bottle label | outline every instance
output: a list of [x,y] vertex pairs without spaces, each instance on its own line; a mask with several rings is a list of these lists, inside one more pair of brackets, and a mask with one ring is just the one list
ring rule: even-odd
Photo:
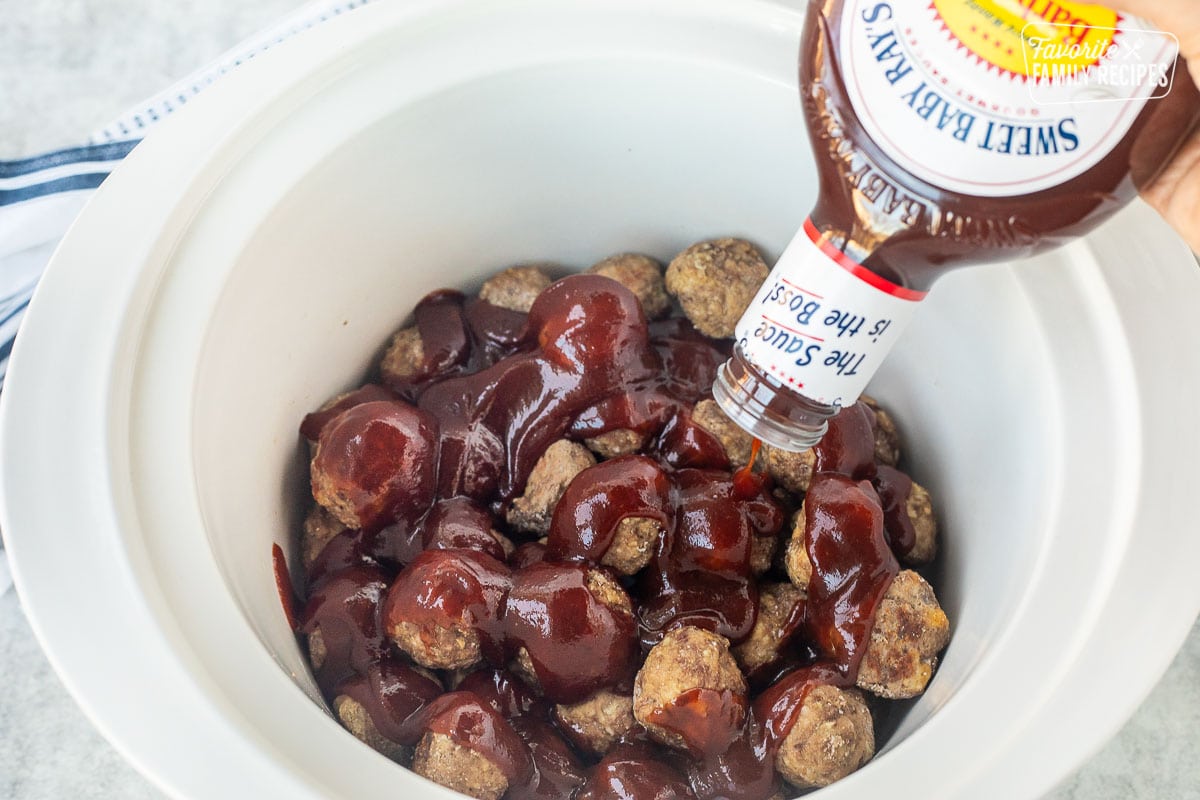
[[784,387],[825,405],[845,406],[856,401],[906,326],[925,293],[896,285],[864,268],[825,240],[810,219],[806,220],[739,321],[735,334],[745,359]]
[[1095,5],[1064,0],[935,0],[909,1],[846,0],[841,25],[839,60],[849,101],[869,137],[904,170],[936,186],[967,195],[996,197],[1028,194],[1067,182],[1099,163],[1124,137],[1152,94],[1171,87],[1178,47],[1174,37],[1151,29],[1147,23]]

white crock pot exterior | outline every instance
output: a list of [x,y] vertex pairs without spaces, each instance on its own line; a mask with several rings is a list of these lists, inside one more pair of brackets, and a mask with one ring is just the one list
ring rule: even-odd
[[[348,736],[324,711],[275,597],[269,549],[296,528],[305,477],[296,426],[304,413],[361,378],[376,349],[426,290],[470,285],[508,262],[549,258],[580,268],[614,251],[636,249],[667,258],[694,239],[745,234],[776,256],[811,203],[815,185],[793,83],[801,11],[754,0],[410,1],[370,5],[288,42],[230,76],[141,145],[102,187],[61,246],[30,308],[0,404],[1,523],[24,607],[54,666],[95,724],[143,772],[174,797],[364,797],[387,791],[428,798],[457,796],[401,769]],[[1086,241],[1019,266],[972,269],[945,278],[871,390],[897,411],[917,477],[932,490],[946,534],[941,594],[955,633],[935,681],[869,765],[820,797],[1031,798],[1053,786],[1115,731],[1160,676],[1200,610],[1200,540],[1192,517],[1190,451],[1199,438],[1200,364],[1189,327],[1200,291],[1200,273],[1186,250],[1147,209],[1135,206]]]

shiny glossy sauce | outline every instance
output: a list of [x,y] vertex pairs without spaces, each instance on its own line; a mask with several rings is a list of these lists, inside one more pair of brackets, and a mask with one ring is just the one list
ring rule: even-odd
[[[417,377],[366,386],[306,418],[301,432],[320,443],[317,457],[337,458],[365,522],[332,538],[309,572],[299,632],[320,634],[326,654],[315,676],[328,699],[345,694],[363,704],[383,736],[410,747],[431,730],[491,757],[510,780],[509,798],[729,798],[764,800],[779,788],[773,757],[809,688],[822,683],[851,686],[878,601],[896,572],[873,479],[887,498],[901,489],[899,480],[873,464],[873,412],[858,404],[836,417],[816,456],[819,468],[806,502],[814,582],[787,625],[797,634],[778,662],[754,677],[751,702],[706,689],[684,694],[655,721],[683,735],[691,755],[666,750],[635,731],[596,765],[571,747],[553,722],[553,702],[575,702],[606,686],[627,692],[644,653],[675,625],[697,625],[739,642],[751,632],[758,610],[758,592],[750,561],[754,536],[779,536],[787,511],[772,493],[771,480],[750,465],[734,475],[720,443],[691,419],[691,407],[705,396],[728,350],[677,319],[648,326],[632,293],[606,278],[579,275],[553,284],[524,316],[451,292],[436,292],[419,305],[415,316],[427,353]],[[554,511],[547,542],[522,541],[508,558],[493,531],[510,534],[503,516],[546,446],[563,437],[581,438],[619,429],[633,429],[644,436],[643,454],[609,459],[576,475]],[[384,635],[399,620],[424,628],[457,624],[477,632],[487,664],[449,692],[413,665]],[[632,613],[608,607],[588,588],[588,570],[597,568],[623,519],[650,518],[663,531],[647,569],[623,582],[633,602]],[[520,649],[528,651],[542,697],[506,670]]]

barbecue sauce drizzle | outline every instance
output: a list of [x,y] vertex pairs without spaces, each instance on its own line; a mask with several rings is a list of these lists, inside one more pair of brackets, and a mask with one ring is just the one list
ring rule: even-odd
[[[691,758],[652,744],[638,727],[597,765],[589,769],[549,721],[552,707],[504,670],[520,645],[536,650],[539,680],[550,699],[577,700],[604,686],[630,686],[639,644],[646,651],[671,627],[689,623],[712,630],[736,642],[748,636],[757,614],[757,589],[749,564],[752,536],[777,536],[785,518],[767,477],[748,466],[732,475],[721,443],[691,420],[690,408],[706,395],[729,346],[700,336],[684,319],[647,325],[634,295],[606,277],[576,276],[555,283],[540,295],[527,317],[451,291],[435,292],[414,313],[426,356],[417,377],[364,387],[305,419],[301,432],[312,441],[342,412],[364,403],[410,403],[437,420],[437,482],[427,505],[375,531],[345,530],[332,539],[311,567],[298,632],[319,633],[326,653],[315,675],[327,699],[346,694],[363,705],[383,736],[412,747],[426,730],[442,733],[490,758],[509,779],[512,800],[682,797],[764,800],[780,787],[773,756],[793,725],[807,691],[820,684],[852,686],[879,601],[899,568],[887,544],[904,545],[904,531],[883,528],[885,513],[871,481],[879,483],[891,519],[907,497],[902,472],[878,472],[873,459],[873,411],[859,403],[836,416],[816,454],[816,473],[806,506],[814,576],[798,627],[810,645],[792,644],[779,678],[739,713],[743,733],[722,751]],[[620,429],[633,429],[648,440],[647,454],[610,459],[578,474],[555,509],[547,545],[526,542],[505,563],[497,540],[490,534],[547,446],[563,436],[578,439]],[[404,618],[467,618],[480,633],[490,670],[474,673],[448,694],[387,641],[384,622],[390,609]],[[649,517],[664,530],[651,562],[631,588],[637,621],[603,607],[585,588],[586,565],[599,563],[622,518]],[[583,619],[576,630],[550,630],[545,620]],[[592,641],[584,659],[571,656],[580,637]]]

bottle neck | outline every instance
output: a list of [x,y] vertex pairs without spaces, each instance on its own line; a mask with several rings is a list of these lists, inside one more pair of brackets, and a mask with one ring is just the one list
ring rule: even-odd
[[721,369],[714,388],[714,399],[738,425],[764,441],[785,450],[798,451],[812,446],[825,434],[825,420],[858,398],[926,294],[899,286],[871,272],[829,243],[810,219],[800,229],[737,324],[735,354]]

